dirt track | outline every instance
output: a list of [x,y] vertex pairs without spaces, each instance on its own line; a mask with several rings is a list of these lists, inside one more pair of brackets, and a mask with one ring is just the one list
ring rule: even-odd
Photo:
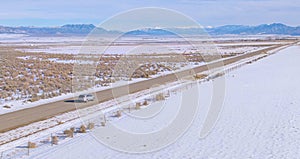
[[[97,92],[96,95],[98,99],[97,101],[93,102],[78,104],[76,109],[74,102],[64,102],[67,101],[71,101],[75,99],[68,99],[61,101],[45,104],[35,107],[21,110],[1,115],[0,116],[0,132],[4,132],[10,130],[38,121],[46,119],[54,116],[60,114],[82,108],[88,107],[126,94],[126,91],[115,91],[118,90],[128,90],[130,94],[143,90],[148,89],[157,84],[162,85],[169,82],[177,81],[178,77],[182,77],[191,76],[195,73],[200,73],[209,69],[220,67],[224,65],[228,65],[238,61],[242,59],[258,55],[282,46],[283,45],[278,45],[273,47],[235,57],[218,62],[214,62],[208,65],[200,66],[193,69],[195,71],[186,70],[179,72],[175,74],[171,74],[131,84],[101,91]],[[123,92],[119,94],[118,92]]]

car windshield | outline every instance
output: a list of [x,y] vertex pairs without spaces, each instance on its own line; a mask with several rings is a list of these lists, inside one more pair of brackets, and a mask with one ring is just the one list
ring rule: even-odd
[[84,95],[80,95],[79,98],[84,98],[86,96]]

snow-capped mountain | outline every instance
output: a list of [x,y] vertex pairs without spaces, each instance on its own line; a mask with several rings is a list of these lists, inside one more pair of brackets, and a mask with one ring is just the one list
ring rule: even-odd
[[106,30],[102,28],[97,27],[92,24],[71,24],[65,25],[58,27],[12,27],[0,26],[0,34],[3,33],[24,34],[33,35],[85,35],[89,34],[92,31],[99,34],[124,34],[128,36],[146,35],[148,36],[150,35],[161,36],[181,34],[196,35],[206,34],[207,33],[211,35],[223,35],[227,34],[244,35],[259,35],[266,34],[289,35],[300,35],[300,26],[294,27],[289,26],[279,23],[275,23],[271,24],[264,24],[256,26],[236,25],[227,25],[218,27],[194,28],[149,28],[133,30],[128,32],[114,31]]

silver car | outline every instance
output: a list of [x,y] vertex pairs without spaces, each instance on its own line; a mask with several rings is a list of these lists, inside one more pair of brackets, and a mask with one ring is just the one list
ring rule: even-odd
[[83,95],[79,95],[78,100],[83,102],[94,101],[95,97],[91,94],[81,94]]

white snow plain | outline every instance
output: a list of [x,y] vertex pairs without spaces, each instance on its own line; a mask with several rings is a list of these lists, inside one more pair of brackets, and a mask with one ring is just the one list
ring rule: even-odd
[[[159,46],[129,46],[131,45],[126,46],[120,45],[122,46],[96,46],[98,47],[92,46],[83,46],[85,47],[79,46],[48,46],[44,48],[35,48],[17,49],[17,50],[25,52],[39,53],[62,54],[99,54],[99,50],[104,50],[103,54],[158,54],[162,53],[166,54],[171,53],[192,53],[199,52],[201,47],[209,47],[203,45],[196,46],[200,48],[195,48],[195,46],[191,46],[191,44],[179,44],[173,43],[175,44],[171,44]],[[271,45],[282,44],[282,42],[257,42],[255,43],[234,43],[226,44],[228,43],[220,44],[212,44],[210,45],[216,48],[219,48],[219,54],[238,53],[243,53],[257,50],[267,48],[263,45]],[[226,48],[226,47],[235,46],[239,48]]]
[[[157,151],[143,154],[133,154],[116,151],[105,146],[95,139],[92,133],[76,138],[48,149],[42,150],[30,155],[29,158],[114,158],[122,159],[131,158],[141,158],[145,159],[160,158],[191,158],[195,159],[208,158],[218,158],[222,159],[241,158],[284,158],[291,159],[300,157],[300,101],[300,86],[298,83],[300,80],[299,72],[300,46],[293,46],[267,57],[226,74],[226,96],[224,101],[223,108],[216,125],[209,135],[204,138],[200,139],[199,134],[210,102],[211,90],[211,82],[202,83],[199,87],[201,100],[196,117],[188,131],[173,144],[167,147]],[[114,124],[130,131],[152,131],[168,125],[172,116],[176,115],[177,108],[180,101],[180,93],[177,97],[169,98],[166,102],[164,107],[165,111],[160,112],[157,117],[139,122],[128,117],[117,120]]]

